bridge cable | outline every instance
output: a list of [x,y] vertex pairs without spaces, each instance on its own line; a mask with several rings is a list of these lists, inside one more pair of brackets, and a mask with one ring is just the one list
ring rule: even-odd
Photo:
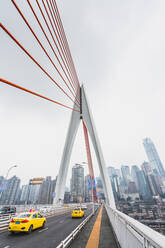
[[[27,0],[27,1],[32,12],[42,31],[49,44],[50,47],[58,61],[58,62],[60,65],[71,86],[74,91],[75,91],[75,92],[77,96],[76,90],[74,89],[72,84],[66,73],[66,72],[63,67],[53,47],[43,27],[36,14],[36,13],[29,0]],[[67,70],[67,68],[59,49],[57,44],[52,33],[50,28],[45,17],[40,5],[38,1],[36,0],[36,2],[43,18],[46,25],[50,33],[56,47],[61,58],[66,70]],[[77,101],[79,102],[78,98]]]
[[78,86],[80,87],[79,81],[75,68],[72,57],[72,55],[71,55],[68,43],[65,33],[62,22],[60,16],[56,2],[56,0],[53,0],[54,6],[56,10],[57,16],[59,23],[60,28],[64,38],[66,45],[66,46],[68,49],[68,51],[71,63],[72,63],[72,66],[76,77]]
[[[74,72],[73,72],[71,64],[68,57],[68,52],[67,52],[65,47],[64,44],[60,31],[59,27],[58,26],[58,22],[56,14],[54,10],[52,2],[49,0],[49,2],[46,0],[48,8],[49,8],[49,11],[51,15],[53,22],[57,32],[59,39],[57,39],[59,45],[61,49],[61,51],[64,57],[66,62],[69,69],[69,71],[73,80],[77,80],[75,78]],[[74,82],[76,87],[77,89],[77,82]],[[52,8],[52,12],[51,10]]]
[[57,87],[61,89],[61,90],[71,101],[76,104],[77,107],[79,108],[79,104],[78,106],[77,103],[75,103],[75,102],[67,93],[55,80],[39,63],[38,61],[37,63],[37,59],[36,61],[33,56],[19,43],[21,42],[18,42],[16,38],[8,31],[2,23],[0,23],[0,27],[4,30],[13,41],[26,53],[39,68],[54,82]]
[[64,82],[74,97],[76,98],[76,97],[73,92],[70,88],[66,81],[63,77],[59,70],[58,69],[49,55],[45,49],[43,45],[40,41],[32,28],[23,14],[16,3],[14,2],[16,1],[12,0],[12,2],[19,13],[30,30],[37,41],[47,56],[54,67]]
[[[49,14],[49,12],[43,0],[42,1],[43,5],[48,18],[54,33],[56,38],[58,42],[58,44],[62,52],[62,50],[61,45],[58,38],[57,34],[53,25],[53,23]],[[36,0],[37,2],[39,1],[37,0]],[[30,0],[26,0],[28,1]],[[58,50],[59,52],[59,49]]]
[[63,38],[63,40],[65,44],[65,46],[68,52],[69,60],[70,63],[72,67],[72,69],[74,72],[74,73],[76,80],[77,86],[79,90],[78,91],[78,95],[80,99],[80,86],[79,81],[74,65],[72,57],[70,51],[69,47],[65,33],[62,22],[60,16],[57,5],[55,0],[53,0],[54,10],[55,8],[56,13],[58,26],[60,31]]
[[59,105],[66,108],[70,109],[74,111],[79,112],[79,110],[73,108],[63,104],[52,99],[46,97],[42,95],[27,89],[18,85],[8,81],[4,79],[0,78],[0,81],[6,84],[19,89],[26,92],[34,95],[44,99],[50,101]]

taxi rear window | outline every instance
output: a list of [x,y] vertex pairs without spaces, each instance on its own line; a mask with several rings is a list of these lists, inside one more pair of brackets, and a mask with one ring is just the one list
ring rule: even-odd
[[77,208],[73,210],[76,211],[78,210],[79,212],[81,209],[80,208]]
[[22,218],[27,218],[31,216],[31,214],[21,214],[17,217]]

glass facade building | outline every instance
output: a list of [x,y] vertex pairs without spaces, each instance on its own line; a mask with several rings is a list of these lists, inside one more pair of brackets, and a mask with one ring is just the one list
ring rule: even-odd
[[159,157],[158,153],[155,146],[151,140],[150,138],[145,138],[143,141],[144,148],[146,152],[147,156],[153,171],[158,174],[162,176],[165,176],[165,172],[161,161]]

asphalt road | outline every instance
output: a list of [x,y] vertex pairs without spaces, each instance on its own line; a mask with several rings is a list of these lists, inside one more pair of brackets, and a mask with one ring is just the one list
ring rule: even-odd
[[[72,232],[84,219],[84,218],[79,219],[79,218],[72,219],[71,216],[71,212],[66,214],[53,217],[47,218],[47,223],[45,228],[43,229],[39,229],[35,230],[29,235],[25,233],[17,233],[13,235],[9,234],[8,231],[1,231],[0,234],[0,248],[42,248],[54,248]],[[90,205],[86,211],[85,209],[85,218],[90,214],[92,210],[93,209]]]

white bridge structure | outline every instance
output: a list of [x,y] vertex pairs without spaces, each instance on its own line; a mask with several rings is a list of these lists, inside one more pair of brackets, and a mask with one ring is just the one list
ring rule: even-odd
[[[31,61],[34,66],[38,68],[38,73],[41,73],[38,79],[38,83],[44,74],[46,82],[50,82],[66,97],[74,104],[74,108],[66,105],[62,102],[57,102],[55,99],[49,98],[38,93],[9,81],[8,78],[0,78],[0,83],[16,88],[22,91],[53,103],[65,108],[73,110],[72,113],[65,144],[60,167],[56,187],[53,215],[56,213],[64,198],[64,192],[71,154],[77,131],[82,120],[90,135],[95,152],[103,185],[106,205],[105,206],[115,235],[121,248],[165,248],[165,237],[146,226],[122,213],[116,209],[112,188],[108,175],[101,147],[87,99],[84,87],[80,85],[75,68],[65,33],[58,9],[56,0],[28,1],[18,1],[12,0],[10,1],[1,1],[1,12],[5,14],[0,23],[0,29],[4,34],[5,40],[7,36],[17,47],[14,49],[19,49]],[[6,72],[1,73],[6,76],[8,71],[10,79],[12,72],[11,68],[7,62],[10,58],[8,51],[8,47],[2,55],[1,61],[6,62]],[[25,30],[17,28],[19,32],[15,32],[17,22],[12,22],[13,17],[17,20],[20,19],[15,17],[15,9],[25,26]],[[26,47],[34,42],[34,47],[37,45],[44,57],[38,56],[34,52],[34,48]],[[30,42],[26,42],[25,47],[22,40],[23,31],[30,34]],[[7,220],[0,216],[1,228],[8,224],[9,218]],[[22,6],[21,2],[26,2],[26,6]],[[8,43],[2,41],[2,46]],[[8,2],[4,9],[2,7]],[[69,235],[67,242],[71,239]],[[30,80],[34,80],[33,76]],[[88,161],[91,156],[89,154]],[[44,62],[43,61],[49,62],[49,64]],[[12,5],[11,9],[8,8]],[[12,13],[14,14],[11,19]],[[30,22],[28,21],[30,17]],[[67,247],[63,245],[62,247]]]
[[150,228],[117,210],[116,207],[113,193],[111,184],[108,175],[106,168],[104,159],[101,147],[94,123],[93,118],[89,106],[85,91],[84,86],[81,86],[80,95],[80,112],[72,111],[71,119],[68,130],[65,144],[62,158],[57,181],[56,188],[56,196],[54,200],[54,204],[62,204],[64,197],[64,192],[71,153],[79,125],[81,120],[83,120],[89,132],[93,145],[96,155],[101,177],[102,180],[106,203],[105,205],[109,218],[111,224],[120,248],[165,248],[165,236],[155,231]]

